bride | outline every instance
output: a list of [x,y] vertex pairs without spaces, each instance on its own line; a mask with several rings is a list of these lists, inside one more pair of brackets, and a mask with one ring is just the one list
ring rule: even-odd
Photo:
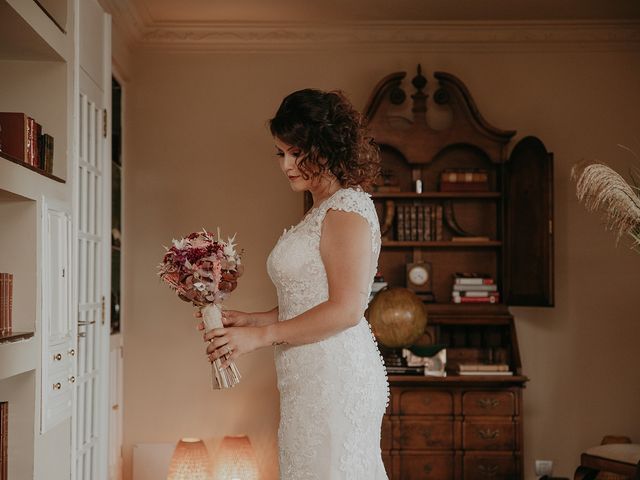
[[377,266],[381,243],[378,219],[371,197],[364,189],[369,188],[379,171],[379,152],[365,132],[363,119],[341,92],[306,89],[289,94],[282,102],[270,124],[280,168],[295,192],[310,191],[314,206],[298,224],[283,232],[267,260],[268,273],[277,290],[278,306],[268,311],[251,313],[229,310],[222,312],[225,328],[213,330],[204,336],[210,361],[229,353],[230,361],[261,347],[274,347],[278,389],[280,393],[279,458],[281,480],[387,480],[380,449],[381,423],[388,399],[388,385],[384,367],[374,338],[364,314]]

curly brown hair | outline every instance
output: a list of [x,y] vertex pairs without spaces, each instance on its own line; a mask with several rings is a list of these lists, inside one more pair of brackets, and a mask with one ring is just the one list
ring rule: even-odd
[[315,89],[304,89],[292,93],[284,98],[274,117],[269,122],[271,134],[282,142],[299,148],[302,153],[298,160],[298,167],[304,179],[315,178],[328,171],[333,174],[344,188],[360,186],[365,190],[369,190],[380,173],[380,150],[368,134],[363,116],[354,108],[344,94],[338,90],[326,92]]

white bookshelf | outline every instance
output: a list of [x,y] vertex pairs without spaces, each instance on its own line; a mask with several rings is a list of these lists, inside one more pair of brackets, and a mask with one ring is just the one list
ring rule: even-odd
[[[48,378],[43,375],[43,361],[51,355],[42,347],[49,342],[43,335],[43,297],[47,298],[47,282],[55,282],[55,275],[49,278],[46,270],[50,260],[45,258],[47,235],[43,221],[43,208],[52,203],[70,212],[72,208],[72,184],[75,114],[78,92],[78,63],[74,27],[74,16],[77,0],[47,0],[41,3],[56,12],[59,26],[35,0],[0,0],[0,112],[21,112],[35,119],[54,140],[53,173],[49,174],[21,163],[0,151],[0,271],[14,274],[13,299],[13,332],[27,332],[27,338],[0,338],[0,401],[8,401],[9,419],[9,478],[56,480],[69,477],[70,465],[60,467],[60,459],[37,454],[47,445],[68,443],[68,436],[61,431],[70,429],[70,421],[67,416],[67,427],[49,432],[41,432],[41,399],[47,396]],[[68,458],[72,446],[61,447]],[[71,390],[72,386],[64,385],[60,391]],[[68,377],[66,370],[59,378]],[[60,12],[67,13],[60,20]]]

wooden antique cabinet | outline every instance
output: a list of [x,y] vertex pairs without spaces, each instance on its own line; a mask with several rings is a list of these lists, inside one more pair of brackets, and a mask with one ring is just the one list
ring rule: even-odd
[[[464,83],[451,74],[436,71],[433,89],[418,67],[410,97],[403,86],[405,72],[394,73],[382,79],[373,91],[365,111],[371,132],[382,151],[383,176],[372,196],[380,217],[383,240],[379,269],[390,286],[407,286],[407,264],[429,262],[432,290],[426,298],[429,323],[419,344],[438,344],[446,346],[448,370],[461,363],[506,363],[513,375],[462,376],[450,373],[443,378],[414,375],[390,375],[391,399],[383,424],[382,451],[389,478],[394,480],[457,479],[523,479],[522,392],[528,379],[523,375],[516,331],[509,305],[553,306],[553,199],[552,156],[537,137],[524,137],[514,147],[510,143],[516,133],[491,126],[481,115]],[[495,303],[452,303],[453,274],[457,272],[481,272],[490,275],[500,295]],[[429,207],[432,232],[399,229],[398,211],[411,206]],[[442,180],[444,172],[481,172],[484,183],[480,188],[452,191],[444,188]]]

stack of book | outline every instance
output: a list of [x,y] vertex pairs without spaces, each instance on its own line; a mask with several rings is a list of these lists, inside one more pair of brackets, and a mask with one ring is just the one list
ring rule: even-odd
[[499,303],[500,296],[493,278],[489,274],[475,273],[455,273],[452,291],[452,299],[453,303]]
[[13,275],[9,273],[0,273],[0,336],[10,335],[12,332],[12,306],[13,284]]
[[440,191],[445,192],[466,192],[489,191],[489,176],[487,170],[481,169],[446,169],[441,172],[440,179]]
[[443,207],[440,205],[410,204],[396,205],[396,239],[399,241],[443,241]]
[[457,375],[475,376],[494,375],[502,375],[507,376],[514,375],[507,364],[493,364],[471,363],[465,364],[456,364],[452,372]]
[[384,288],[388,286],[388,284],[384,279],[384,278],[380,272],[378,271],[375,276],[374,279],[374,283],[373,281],[371,293],[369,297],[368,302],[370,302],[377,293]]
[[21,161],[29,165],[52,174],[53,166],[54,138],[42,132],[42,126],[32,118],[23,113],[9,112],[0,112],[0,152],[16,160]]

